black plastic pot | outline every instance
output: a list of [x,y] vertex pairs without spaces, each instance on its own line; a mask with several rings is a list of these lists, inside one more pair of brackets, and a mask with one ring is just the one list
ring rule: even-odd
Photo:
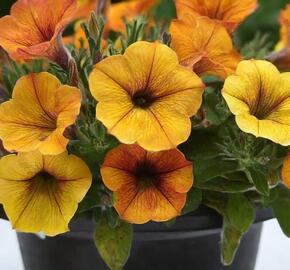
[[[220,249],[221,217],[211,210],[207,208],[202,208],[190,214],[179,218],[178,217],[176,224],[169,228],[163,224],[157,223],[150,223],[143,225],[138,225],[134,226],[134,241],[130,258],[124,270],[190,270],[194,269],[213,270],[219,270],[223,269],[234,270],[254,270],[259,244],[262,225],[262,222],[273,217],[271,211],[260,211],[257,216],[256,221],[252,228],[244,237],[233,265],[229,267],[222,266],[220,262]],[[18,238],[25,267],[26,270],[102,270],[108,269],[97,252],[92,239],[94,227],[93,223],[89,220],[81,220],[74,222],[71,226],[71,232],[54,238],[46,238],[44,241],[35,235],[18,233]]]

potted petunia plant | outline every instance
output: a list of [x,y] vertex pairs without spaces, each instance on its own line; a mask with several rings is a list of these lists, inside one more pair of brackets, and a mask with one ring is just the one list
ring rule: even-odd
[[246,43],[243,37],[243,28],[249,31],[249,21],[244,22],[248,16],[256,16],[262,9],[255,0],[238,1],[168,0],[137,0],[113,2],[102,0],[17,0],[11,7],[10,14],[0,18],[1,73],[0,136],[1,143],[0,176],[0,200],[2,217],[8,219],[17,233],[26,270],[51,269],[224,269],[225,265],[232,265],[230,269],[254,269],[263,220],[276,217],[285,235],[290,237],[290,158],[288,154],[290,142],[290,64],[290,4],[280,12],[281,41],[274,47],[265,35],[258,34]]

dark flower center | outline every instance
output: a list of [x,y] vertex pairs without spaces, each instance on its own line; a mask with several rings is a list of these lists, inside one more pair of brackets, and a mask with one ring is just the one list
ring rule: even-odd
[[153,103],[153,99],[149,92],[147,91],[141,91],[137,92],[133,95],[132,100],[133,104],[137,107],[143,108],[147,108]]
[[155,169],[152,165],[146,162],[144,162],[139,165],[136,171],[135,176],[137,179],[139,183],[140,186],[145,188],[152,185],[152,182],[156,182],[154,181],[158,180],[158,174]]
[[56,180],[54,176],[53,176],[47,172],[46,171],[42,171],[38,173],[33,177],[33,180],[37,183],[41,185],[46,186],[48,185],[49,186],[54,184]]

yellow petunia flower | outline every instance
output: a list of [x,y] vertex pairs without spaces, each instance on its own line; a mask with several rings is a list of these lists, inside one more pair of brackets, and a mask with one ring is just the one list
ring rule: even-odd
[[63,0],[59,1],[51,0],[18,0],[11,8],[11,15],[0,18],[0,44],[10,55],[14,60],[25,60],[46,57],[62,66],[63,68],[67,69],[69,62],[69,55],[65,50],[61,42],[61,36],[64,29],[73,19],[74,13],[76,11],[77,5],[76,0]]
[[56,156],[43,156],[38,151],[27,153],[21,153],[17,155],[10,155],[3,157],[0,161],[0,203],[2,203],[5,211],[14,229],[23,232],[35,233],[42,232],[49,236],[53,236],[68,231],[68,223],[74,215],[77,209],[79,202],[83,199],[91,184],[92,178],[90,171],[84,162],[74,155],[68,155],[66,152]]
[[243,61],[239,64],[235,75],[230,76],[226,79],[222,93],[231,111],[236,117],[237,124],[243,132],[252,134],[257,137],[262,137],[271,140],[276,143],[286,146],[290,145],[290,73],[280,73],[274,65],[267,61],[255,60]]
[[236,70],[237,65],[241,59],[241,57],[233,47],[232,39],[223,26],[205,17],[197,17],[190,15],[186,15],[181,19],[173,20],[170,27],[170,32],[172,36],[172,47],[176,52],[182,65],[190,68],[199,75],[205,75],[205,74],[218,76],[222,78],[225,78]]
[[233,32],[241,22],[243,22],[247,16],[254,12],[257,7],[257,0],[242,0],[244,1],[236,0],[176,0],[176,6],[178,18],[182,18],[186,14],[190,14],[200,16],[205,16],[217,21],[223,25],[229,32]]
[[193,172],[192,163],[186,160],[183,154],[177,149],[153,153],[148,152],[137,145],[120,145],[109,152],[101,169],[101,173],[104,183],[110,190],[114,191],[114,207],[122,219],[132,223],[141,224],[152,220],[160,222],[169,220],[179,215],[186,202],[186,194],[192,186],[193,182]]
[[171,49],[164,45],[156,43],[142,42],[137,42],[129,47],[123,55],[112,56],[105,59],[96,65],[89,79],[91,92],[98,102],[96,114],[97,118],[108,128],[109,133],[115,136],[122,142],[128,144],[132,144],[136,142],[144,148],[148,150],[156,151],[170,149],[174,148],[181,143],[187,140],[191,131],[191,126],[190,117],[196,114],[201,105],[204,86],[200,78],[191,71],[179,65],[176,54]]
[[0,138],[3,142],[5,148],[10,151],[25,152],[33,151],[38,149],[41,153],[49,155],[59,154],[65,151],[68,141],[63,134],[66,128],[74,123],[80,110],[81,100],[81,94],[79,89],[65,85],[61,85],[60,81],[52,75],[46,72],[36,74],[30,74],[19,79],[16,84],[13,92],[12,99],[0,105]]

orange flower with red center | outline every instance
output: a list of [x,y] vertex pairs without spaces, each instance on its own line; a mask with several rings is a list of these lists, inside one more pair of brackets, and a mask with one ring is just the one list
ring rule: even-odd
[[282,27],[281,28],[281,36],[280,41],[277,45],[275,49],[275,52],[271,54],[268,58],[271,62],[275,64],[279,69],[285,70],[290,68],[290,4],[288,4],[285,9],[281,12],[279,20]]
[[116,148],[111,150],[107,155],[104,163],[101,169],[101,173],[104,183],[110,190],[114,191],[114,206],[121,218],[132,223],[141,224],[151,220],[160,222],[169,220],[180,214],[186,202],[187,193],[193,185],[193,172],[192,163],[186,160],[184,156],[180,151],[176,149],[154,153],[146,151],[137,145],[121,145]]
[[0,26],[1,30],[0,35],[0,44],[10,55],[14,60],[23,60],[44,57],[56,62],[63,67],[67,68],[69,60],[69,56],[61,42],[61,35],[66,25],[72,21],[77,5],[75,0],[64,0],[60,1],[48,0],[19,0],[11,7],[11,15],[0,18]]
[[233,32],[241,22],[243,22],[247,16],[254,12],[257,7],[257,0],[242,0],[244,1],[236,0],[176,0],[176,6],[178,18],[182,18],[186,13],[191,14],[199,16],[205,16],[215,20],[221,23],[229,32]]
[[195,17],[190,15],[186,15],[181,19],[173,20],[170,27],[170,32],[172,35],[172,47],[176,52],[179,58],[180,63],[185,66],[190,68],[199,75],[206,75],[204,74],[215,75],[224,78],[235,72],[237,65],[241,59],[241,57],[235,50],[231,38],[223,26],[205,17]]

